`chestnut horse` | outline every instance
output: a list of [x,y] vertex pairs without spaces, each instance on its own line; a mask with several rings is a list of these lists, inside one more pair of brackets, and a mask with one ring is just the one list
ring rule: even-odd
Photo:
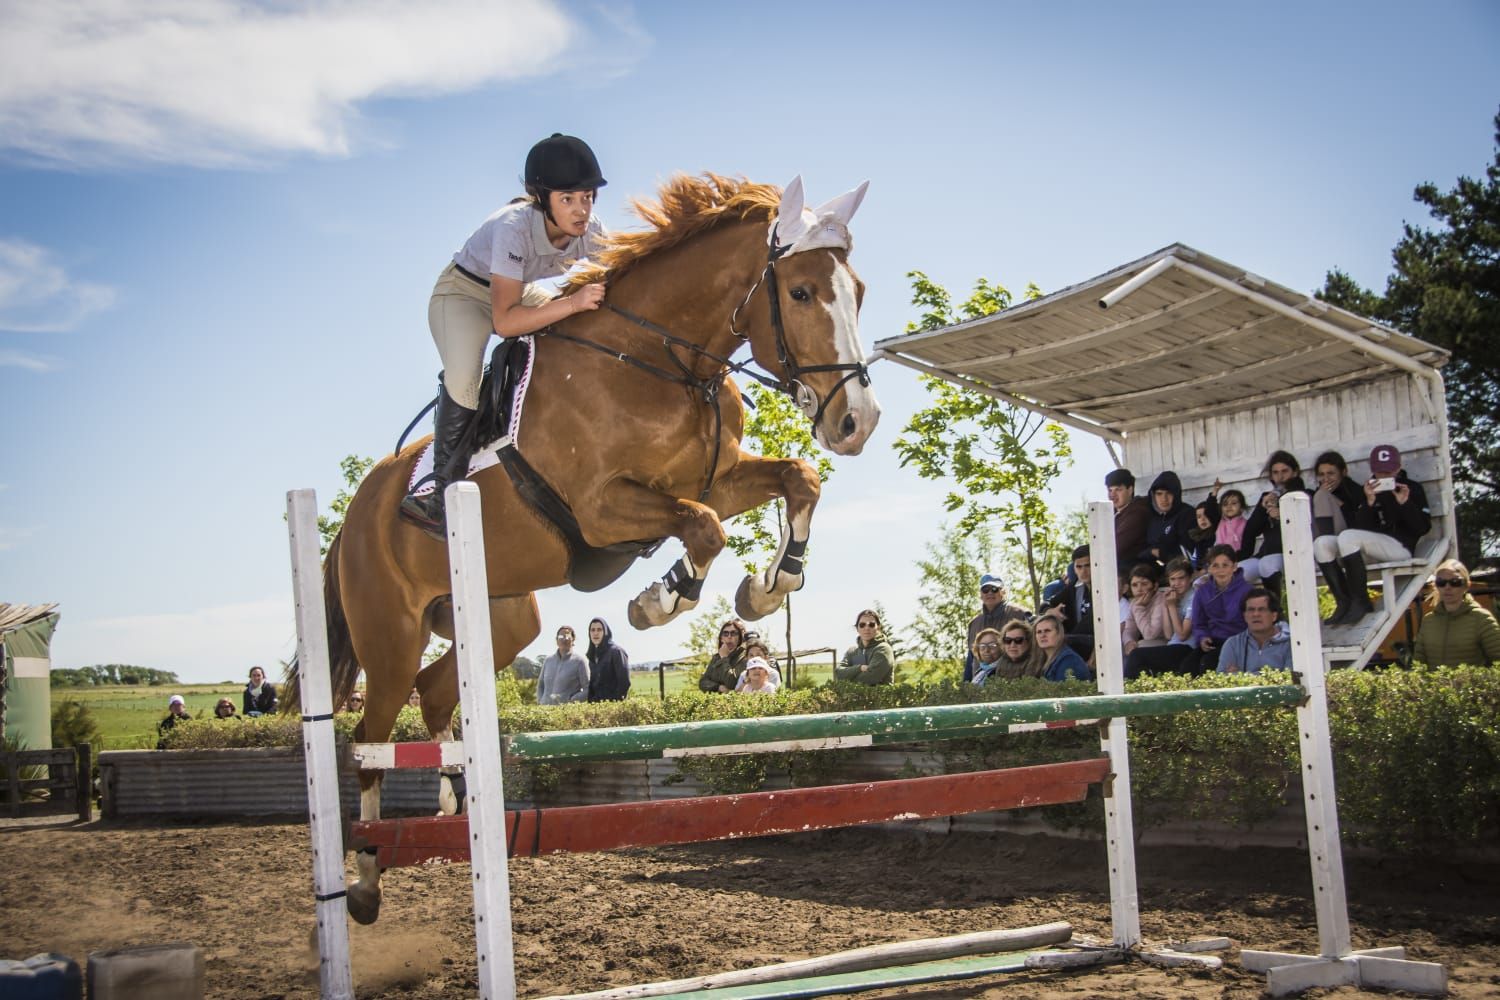
[[[658,201],[633,204],[650,228],[615,235],[589,272],[573,277],[565,294],[587,281],[608,280],[605,308],[577,314],[536,336],[524,417],[514,438],[518,450],[572,512],[583,539],[592,547],[676,537],[686,552],[668,573],[629,602],[628,618],[638,628],[665,624],[695,605],[702,580],[726,543],[722,521],[775,498],[786,499],[786,525],[776,557],[739,587],[736,610],[747,620],[771,614],[802,584],[802,557],[819,491],[818,475],[804,460],[763,458],[740,450],[744,410],[728,359],[747,340],[754,360],[770,377],[747,373],[791,394],[810,420],[819,445],[837,454],[859,454],[880,417],[856,328],[863,287],[848,262],[848,222],[863,195],[864,186],[813,211],[803,207],[800,178],[785,190],[709,174],[702,178],[677,176],[662,186]],[[360,741],[386,741],[413,685],[420,691],[423,719],[436,740],[450,739],[458,687],[455,651],[420,668],[431,633],[452,637],[447,546],[396,514],[424,440],[376,464],[358,489],[324,563],[335,705],[345,701],[362,666],[367,678],[366,708],[355,737]],[[502,465],[473,475],[481,490],[495,664],[509,664],[540,632],[535,591],[571,582],[577,556],[557,527],[520,496]],[[364,923],[378,914],[380,874],[372,853],[359,854],[359,879],[349,890],[350,913]],[[380,774],[362,774],[361,818],[379,819]],[[453,785],[443,777],[443,809],[456,809]]]

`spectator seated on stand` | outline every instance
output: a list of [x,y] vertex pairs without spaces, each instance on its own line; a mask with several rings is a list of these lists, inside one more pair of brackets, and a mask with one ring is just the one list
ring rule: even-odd
[[[782,675],[776,659],[771,655],[768,648],[760,638],[757,632],[747,630],[746,634],[747,638],[744,648],[747,663],[749,658],[758,656],[766,661],[771,679],[778,689],[783,686]],[[735,689],[736,693],[742,691],[746,682],[746,676],[743,671],[737,680]]]
[[214,714],[215,718],[219,720],[236,718],[236,710],[232,701],[228,698],[220,698],[216,704]]
[[1184,554],[1192,567],[1201,567],[1206,563],[1208,550],[1216,543],[1216,528],[1213,512],[1215,505],[1211,499],[1197,505],[1194,510],[1196,527],[1189,531],[1190,551]]
[[1276,596],[1264,587],[1254,587],[1248,591],[1242,603],[1241,613],[1246,623],[1246,630],[1231,637],[1225,641],[1219,656],[1217,670],[1221,673],[1259,673],[1266,668],[1290,670],[1292,666],[1292,648],[1289,632],[1284,623],[1279,621],[1280,608]]
[[1217,544],[1210,552],[1208,579],[1196,588],[1191,616],[1193,641],[1199,652],[1198,662],[1192,671],[1195,676],[1216,669],[1224,642],[1247,628],[1241,609],[1250,586],[1236,565],[1233,548]]
[[1430,666],[1489,665],[1500,663],[1500,626],[1491,612],[1480,606],[1470,594],[1470,573],[1462,562],[1450,558],[1436,568],[1426,616],[1422,619],[1413,649],[1413,660]]
[[964,664],[964,681],[972,680],[976,662],[972,651],[979,631],[986,628],[998,628],[1008,621],[1015,620],[1030,621],[1031,615],[1025,609],[1007,602],[1007,588],[1003,579],[995,574],[986,572],[981,576],[979,585],[981,610],[969,623],[967,633],[967,647],[969,651]]
[[1082,658],[1087,660],[1093,656],[1094,641],[1093,601],[1091,587],[1091,561],[1089,545],[1076,547],[1071,556],[1072,571],[1076,582],[1062,593],[1054,612],[1060,614],[1065,630],[1066,642]]
[[1154,564],[1142,563],[1132,568],[1129,579],[1130,599],[1127,619],[1122,623],[1122,648],[1125,658],[1124,674],[1127,679],[1137,676],[1140,670],[1139,660],[1134,658],[1136,653],[1159,647],[1165,648],[1175,634],[1171,612],[1174,601],[1169,591],[1159,589]]
[[1163,565],[1171,559],[1190,553],[1192,549],[1190,533],[1197,525],[1193,508],[1183,502],[1181,482],[1175,471],[1163,471],[1154,481],[1151,488],[1151,514],[1147,527],[1145,546],[1133,556],[1133,561],[1148,561]]
[[1071,648],[1066,641],[1063,624],[1055,614],[1048,614],[1039,618],[1033,625],[1034,639],[1044,659],[1041,676],[1050,681],[1079,680],[1094,681],[1094,672],[1077,652]]
[[[1371,477],[1363,484],[1361,502],[1351,510],[1346,502],[1339,509],[1347,528],[1335,518],[1332,533],[1321,533],[1314,541],[1314,557],[1337,604],[1328,624],[1353,626],[1375,610],[1368,594],[1367,559],[1374,563],[1410,560],[1421,537],[1431,530],[1432,523],[1428,501],[1422,486],[1409,478],[1403,468],[1400,452],[1391,445],[1378,445],[1370,454]],[[1320,495],[1322,491],[1323,456],[1319,458]],[[1315,496],[1314,517],[1319,513]]]
[[1279,498],[1289,491],[1305,491],[1298,461],[1289,451],[1277,450],[1269,456],[1261,474],[1271,487],[1262,493],[1246,522],[1235,557],[1247,579],[1260,581],[1273,591],[1281,590],[1284,563],[1279,515]]
[[1129,469],[1117,468],[1106,475],[1105,482],[1108,497],[1115,511],[1116,555],[1116,565],[1126,565],[1134,561],[1138,552],[1146,546],[1147,527],[1151,517],[1151,505],[1145,498],[1134,496],[1135,478]]

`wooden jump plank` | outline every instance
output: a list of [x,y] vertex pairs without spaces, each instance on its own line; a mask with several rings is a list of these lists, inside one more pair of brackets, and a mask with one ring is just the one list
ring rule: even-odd
[[[1108,757],[1011,769],[743,794],[507,812],[507,843],[509,854],[583,853],[631,847],[703,842],[1083,801],[1089,784],[1102,782],[1111,770]],[[350,842],[357,849],[374,846],[381,867],[412,865],[431,860],[468,860],[470,843],[467,818],[462,815],[353,823]]]

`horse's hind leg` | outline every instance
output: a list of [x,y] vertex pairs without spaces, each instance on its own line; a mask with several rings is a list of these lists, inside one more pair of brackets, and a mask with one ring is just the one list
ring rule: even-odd
[[[456,644],[418,674],[415,686],[421,695],[424,721],[434,741],[441,742],[453,739],[453,720],[459,697]],[[492,598],[489,603],[493,662],[498,670],[512,663],[516,656],[540,633],[540,614],[534,594],[518,597]],[[444,768],[440,778],[439,797],[439,815],[452,815],[461,810],[465,794],[464,779],[461,768]],[[433,629],[442,637],[453,638],[451,613],[439,615]]]
[[[397,716],[406,702],[426,636],[419,616],[402,613],[371,618],[372,632],[357,632],[364,640],[355,648],[368,680],[365,712],[356,729],[355,742],[377,742],[389,740]],[[380,870],[374,849],[356,852],[357,880],[346,891],[349,914],[359,923],[368,924],[377,920],[381,899]],[[383,771],[361,771],[360,820],[379,821]]]

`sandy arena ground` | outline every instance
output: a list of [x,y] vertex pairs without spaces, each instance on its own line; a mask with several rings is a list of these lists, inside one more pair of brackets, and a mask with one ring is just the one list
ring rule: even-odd
[[[517,973],[525,997],[696,975],[905,939],[1069,920],[1078,932],[1107,936],[1108,907],[1103,846],[1096,842],[1006,835],[935,838],[844,831],[800,837],[516,861],[512,868]],[[213,999],[316,997],[307,828],[299,824],[215,825],[102,822],[69,826],[0,823],[0,958],[57,950],[83,961],[90,950],[187,940],[204,949]],[[1317,945],[1306,856],[1294,851],[1148,848],[1138,854],[1143,928],[1148,939],[1223,935],[1249,947],[1309,952]],[[1500,864],[1348,861],[1346,866],[1355,947],[1404,943],[1411,958],[1447,963],[1455,998],[1500,998]],[[376,926],[351,928],[356,982],[362,999],[475,996],[471,898],[466,864],[387,872],[384,910]],[[923,998],[1247,998],[1260,996],[1264,980],[1241,970],[1233,950],[1215,973],[1163,971],[1137,964],[1074,974],[1032,974],[917,989],[903,994]],[[1345,989],[1313,994],[1343,998],[1378,994]]]

